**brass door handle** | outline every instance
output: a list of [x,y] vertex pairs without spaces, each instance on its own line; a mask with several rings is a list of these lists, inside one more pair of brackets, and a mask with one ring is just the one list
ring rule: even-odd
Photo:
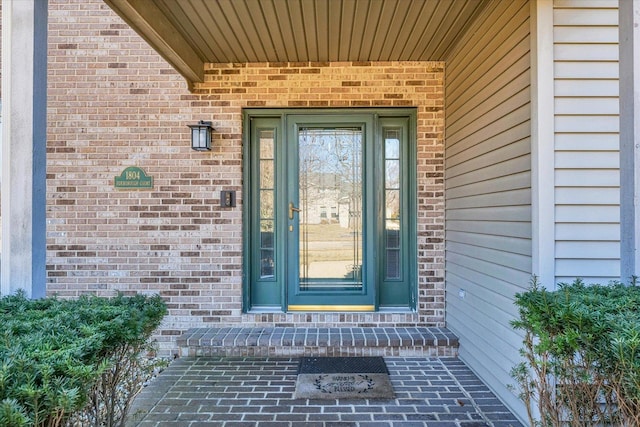
[[289,219],[292,220],[294,219],[294,212],[298,212],[298,213],[302,210],[294,206],[293,202],[290,202],[289,205]]

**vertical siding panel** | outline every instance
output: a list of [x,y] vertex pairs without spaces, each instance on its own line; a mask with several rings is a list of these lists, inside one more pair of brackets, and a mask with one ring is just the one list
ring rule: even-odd
[[[563,178],[556,181],[556,211],[565,214],[556,216],[556,243],[558,247],[575,249],[556,253],[556,281],[567,282],[578,276],[590,281],[604,283],[619,278],[620,272],[619,158],[618,41],[618,17],[617,2],[564,1],[556,0],[554,4],[554,79],[557,90],[555,94],[555,140],[556,176]],[[578,250],[583,245],[590,247],[589,251]]]
[[[490,3],[447,61],[445,85],[446,99],[446,137],[445,160],[447,237],[446,254],[447,325],[461,337],[460,357],[486,381],[508,405],[524,416],[523,406],[515,394],[506,388],[513,382],[508,372],[519,360],[520,339],[508,323],[517,315],[513,303],[515,293],[526,289],[531,275],[531,154],[530,19],[529,2],[525,0],[507,2],[496,0]],[[483,216],[479,213],[501,209],[501,215]],[[498,51],[491,46],[509,47]],[[499,348],[500,358],[495,356]]]

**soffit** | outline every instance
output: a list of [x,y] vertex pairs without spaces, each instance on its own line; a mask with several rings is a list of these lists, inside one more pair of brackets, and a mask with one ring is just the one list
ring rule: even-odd
[[415,61],[444,60],[448,52],[485,5],[488,0],[104,0],[107,4],[141,35],[191,83],[202,81],[204,63],[299,62],[358,61]]

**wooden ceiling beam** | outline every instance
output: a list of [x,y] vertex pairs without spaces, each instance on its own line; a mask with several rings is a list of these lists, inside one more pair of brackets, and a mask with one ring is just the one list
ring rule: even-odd
[[157,7],[155,3],[143,0],[103,0],[111,8],[157,51],[166,60],[186,79],[190,90],[195,82],[204,82],[204,62],[185,38],[181,35],[180,31],[173,26],[161,10]]

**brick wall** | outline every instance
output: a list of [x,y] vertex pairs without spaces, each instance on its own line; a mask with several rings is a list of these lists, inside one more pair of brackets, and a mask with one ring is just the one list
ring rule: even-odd
[[[204,83],[196,85],[194,93],[188,92],[185,81],[100,0],[50,0],[47,204],[48,216],[48,293],[71,298],[87,292],[103,295],[125,292],[161,293],[171,307],[160,338],[166,348],[180,331],[195,325],[260,324],[349,324],[353,325],[400,324],[444,325],[444,204],[443,200],[444,64],[436,62],[388,63],[277,63],[208,65]],[[242,314],[242,291],[242,107],[360,107],[414,106],[418,108],[418,225],[419,313],[305,314]],[[139,166],[155,179],[153,190],[115,190],[113,178],[129,166]],[[187,125],[202,119],[212,120],[215,131],[212,152],[191,151]],[[234,209],[220,209],[218,196],[221,189],[238,191],[239,205]]]

